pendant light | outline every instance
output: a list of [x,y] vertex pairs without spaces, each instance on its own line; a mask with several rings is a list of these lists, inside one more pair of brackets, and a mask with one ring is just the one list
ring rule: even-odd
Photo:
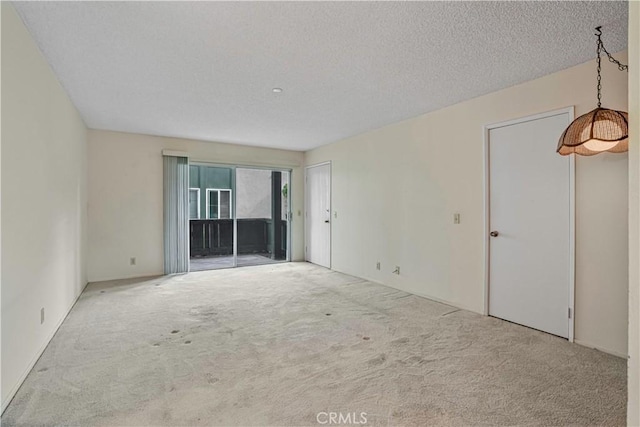
[[613,110],[601,107],[601,53],[604,52],[607,56],[609,61],[617,65],[620,71],[628,70],[628,66],[621,63],[615,59],[611,55],[605,48],[601,39],[601,27],[596,27],[597,45],[597,108],[575,119],[564,132],[560,138],[558,145],[557,152],[561,155],[575,154],[589,156],[606,151],[614,153],[628,152],[628,113],[621,111]]

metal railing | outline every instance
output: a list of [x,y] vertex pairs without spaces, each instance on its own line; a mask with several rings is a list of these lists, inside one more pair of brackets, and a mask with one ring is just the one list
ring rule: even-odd
[[[287,221],[278,220],[274,221],[270,219],[238,219],[237,229],[238,235],[238,254],[269,254],[275,259],[285,259],[287,243]],[[233,254],[233,219],[208,219],[206,220],[190,220],[190,251],[192,257],[201,257]]]

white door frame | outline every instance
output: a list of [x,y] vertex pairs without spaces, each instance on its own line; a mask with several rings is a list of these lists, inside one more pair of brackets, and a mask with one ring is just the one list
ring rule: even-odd
[[[574,118],[574,106],[568,107],[507,121],[485,125],[483,129],[484,137],[483,143],[484,167],[483,189],[484,195],[484,258],[484,314],[489,315],[490,258],[489,246],[490,242],[490,214],[489,149],[489,140],[490,130],[507,126],[568,113],[570,123]],[[569,181],[570,203],[569,211],[570,219],[569,228],[570,232],[569,277],[569,305],[570,313],[568,338],[569,342],[574,342],[575,311],[574,307],[575,297],[575,156],[569,156]]]
[[307,250],[309,238],[309,233],[308,212],[309,194],[307,181],[308,171],[311,168],[329,165],[329,189],[330,193],[329,200],[329,216],[330,220],[329,235],[329,269],[332,269],[332,231],[333,227],[332,196],[333,193],[332,188],[332,162],[330,161],[323,162],[307,166],[305,166],[304,184],[305,188],[304,195],[304,207],[305,212],[304,216],[305,222],[305,232],[304,236],[305,240],[304,245],[304,251],[305,261],[308,261]]

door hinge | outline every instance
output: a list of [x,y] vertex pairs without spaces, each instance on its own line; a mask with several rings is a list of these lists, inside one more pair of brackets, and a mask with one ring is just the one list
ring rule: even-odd
[[571,319],[572,317],[572,312],[571,308],[568,308],[568,318]]

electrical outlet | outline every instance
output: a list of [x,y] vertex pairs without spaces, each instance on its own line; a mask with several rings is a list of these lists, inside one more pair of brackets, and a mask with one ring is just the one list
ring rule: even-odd
[[45,310],[43,306],[40,311],[40,323],[43,324],[45,320]]
[[136,262],[136,257],[131,257],[130,260],[130,264],[131,266],[135,266],[137,261]]
[[454,213],[454,224],[460,224],[460,214],[458,213]]
[[334,217],[336,220],[338,216],[337,211],[334,211]]
[[376,269],[379,270],[381,269],[381,263],[378,261],[376,264]]

